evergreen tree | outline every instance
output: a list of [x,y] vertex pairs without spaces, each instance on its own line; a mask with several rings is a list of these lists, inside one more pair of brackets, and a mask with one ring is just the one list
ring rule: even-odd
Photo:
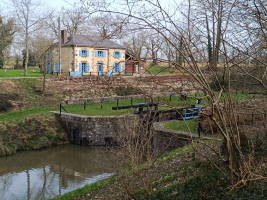
[[13,36],[15,32],[14,27],[15,29],[14,24],[12,19],[8,20],[5,22],[3,17],[1,15],[0,18],[0,68],[2,68],[4,64],[4,55],[3,51],[11,44],[13,40]]

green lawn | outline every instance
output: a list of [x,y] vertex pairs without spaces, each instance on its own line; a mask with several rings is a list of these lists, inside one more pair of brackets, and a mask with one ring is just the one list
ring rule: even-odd
[[150,74],[155,75],[159,74],[162,75],[166,74],[170,74],[169,69],[168,67],[156,66],[148,66],[144,69],[146,69],[146,74]]
[[186,132],[190,132],[194,134],[197,134],[198,133],[196,129],[197,124],[195,123],[198,123],[194,120],[188,120],[184,121],[182,120],[180,121],[174,121],[166,123],[164,125],[165,128],[168,129],[179,131]]
[[[0,69],[0,77],[24,77],[24,69],[7,69],[5,74],[5,69]],[[43,77],[43,75],[40,71],[40,69],[28,69],[27,73],[27,77]],[[52,76],[52,74],[47,74],[47,76]]]
[[[134,109],[112,110],[112,107],[116,107],[117,105],[117,101],[111,101],[109,102],[103,102],[102,105],[102,109],[101,107],[101,103],[87,103],[86,106],[86,110],[84,110],[84,104],[74,105],[64,105],[64,108],[70,113],[85,115],[93,115],[91,116],[101,115],[99,116],[106,115],[106,116],[115,115],[126,114],[133,113]],[[189,100],[185,101],[180,100],[179,96],[173,96],[172,95],[171,100],[169,96],[167,97],[163,97],[157,98],[157,97],[153,99],[153,102],[157,103],[159,99],[159,110],[164,110],[172,108],[177,108],[188,107],[196,103],[196,101],[193,97],[188,99]],[[131,101],[130,99],[126,99],[124,100],[119,100],[119,106],[127,106],[131,105]],[[133,99],[133,104],[138,103],[151,102],[147,99],[144,98],[140,99]]]
[[8,112],[0,114],[0,121],[10,121],[17,120],[22,118],[31,117],[42,114],[46,114],[50,112],[51,111],[58,109],[54,107],[40,107],[42,108],[38,108],[22,110],[10,112]]
[[[101,102],[89,103],[86,104],[86,108],[84,111],[84,104],[72,105],[63,105],[69,114],[70,113],[83,115],[96,116],[112,116],[124,114],[128,114],[133,113],[134,109],[112,110],[112,107],[117,107],[117,101],[112,101],[108,102],[103,102],[101,107]],[[208,103],[206,99],[202,100],[201,105],[196,104],[196,98],[204,95],[197,95],[197,97],[192,96],[185,101],[180,100],[179,96],[171,96],[161,97],[155,97],[152,102],[160,102],[159,110],[164,110],[174,108],[180,108],[189,107],[192,105],[200,106]],[[43,114],[47,113],[51,111],[59,111],[59,105],[55,107],[46,106],[32,109],[30,109],[17,111],[0,114],[0,121],[10,121],[26,117],[30,117],[36,115]],[[248,99],[252,99],[260,96],[261,95],[254,96],[256,95],[244,95],[240,94],[236,95],[234,92],[232,96],[235,101],[239,100]],[[127,99],[125,100],[119,100],[119,106],[131,105],[131,99]],[[144,99],[133,99],[133,104],[138,103],[150,102],[148,98],[147,99],[143,98]],[[175,130],[183,130],[187,131],[187,128],[185,127],[181,129],[180,124]],[[194,125],[190,124],[191,130],[194,134]],[[66,112],[63,109],[62,112]],[[194,123],[189,121],[188,121],[189,123]],[[174,129],[169,127],[168,127],[170,129]]]

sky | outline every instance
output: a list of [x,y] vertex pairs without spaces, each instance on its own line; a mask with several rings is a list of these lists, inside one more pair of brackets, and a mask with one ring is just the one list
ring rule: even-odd
[[[47,4],[54,8],[58,10],[61,10],[63,6],[64,7],[66,8],[70,6],[67,2],[70,2],[68,3],[72,4],[77,0],[46,0]],[[7,7],[11,4],[11,0],[0,0],[0,13],[4,14]],[[160,1],[162,5],[167,5],[174,0],[158,0]],[[176,2],[180,2],[183,0],[176,0]]]
[[[68,5],[65,1],[69,2],[69,3],[73,3],[76,1],[74,0],[64,0],[66,1],[62,0],[46,0],[48,4],[49,5],[54,8],[58,10],[61,10],[62,7],[69,7],[69,4]],[[10,6],[11,2],[10,0],[0,0],[0,14],[7,14],[4,12],[8,10],[6,9]]]

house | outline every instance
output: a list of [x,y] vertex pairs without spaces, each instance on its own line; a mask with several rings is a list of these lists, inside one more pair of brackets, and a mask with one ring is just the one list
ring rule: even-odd
[[125,75],[142,74],[145,72],[145,66],[144,68],[145,62],[141,60],[142,59],[136,57],[128,52],[126,52],[125,57]]
[[100,37],[95,36],[83,35],[72,35],[67,38],[67,33],[64,29],[61,32],[61,67],[59,67],[59,47],[58,43],[53,44],[46,52],[46,61],[45,65],[46,67],[47,73],[52,73],[59,72],[59,70],[64,73],[70,73],[71,76],[94,75],[106,75],[110,76],[113,74],[124,74],[125,70],[125,47],[114,42],[108,39],[104,39]]

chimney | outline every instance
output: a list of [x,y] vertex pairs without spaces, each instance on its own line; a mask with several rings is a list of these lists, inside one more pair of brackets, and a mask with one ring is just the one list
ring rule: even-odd
[[61,44],[65,44],[67,41],[67,31],[65,30],[61,30]]

